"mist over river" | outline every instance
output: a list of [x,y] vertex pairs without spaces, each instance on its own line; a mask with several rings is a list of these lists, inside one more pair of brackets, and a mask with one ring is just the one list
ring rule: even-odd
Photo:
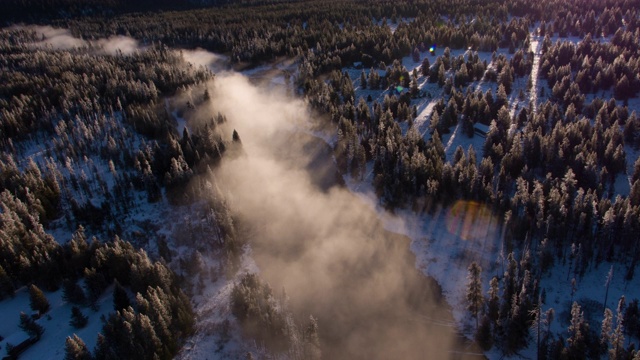
[[[409,248],[410,238],[385,231],[374,209],[344,187],[335,167],[330,146],[307,130],[313,120],[303,100],[289,96],[277,86],[258,85],[243,75],[227,72],[216,76],[212,92],[217,109],[227,116],[229,129],[238,130],[245,154],[231,159],[224,159],[215,175],[231,206],[253,230],[251,238],[252,256],[260,269],[260,274],[278,294],[283,287],[290,298],[289,305],[301,323],[311,315],[318,319],[322,356],[327,359],[444,359],[477,358],[469,348],[470,344],[456,333],[449,305],[443,299],[439,285],[419,272],[415,266],[415,257]],[[264,75],[257,71],[251,75],[264,80]]]

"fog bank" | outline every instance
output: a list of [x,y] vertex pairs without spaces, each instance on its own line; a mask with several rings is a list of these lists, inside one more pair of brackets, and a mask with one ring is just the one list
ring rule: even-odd
[[251,242],[253,256],[261,270],[261,275],[277,291],[284,286],[289,296],[293,310],[302,319],[312,314],[319,319],[321,342],[324,359],[425,359],[445,359],[460,356],[450,352],[459,340],[449,325],[452,319],[448,308],[440,299],[439,291],[433,282],[420,274],[415,268],[415,258],[409,250],[409,240],[405,237],[385,232],[373,209],[344,188],[328,186],[335,171],[329,149],[322,141],[300,131],[309,121],[309,114],[302,100],[287,97],[273,90],[261,90],[239,74],[218,74],[211,88],[216,110],[227,115],[229,130],[236,129],[240,134],[246,155],[224,160],[216,173],[216,181],[229,200],[231,206],[254,230]]

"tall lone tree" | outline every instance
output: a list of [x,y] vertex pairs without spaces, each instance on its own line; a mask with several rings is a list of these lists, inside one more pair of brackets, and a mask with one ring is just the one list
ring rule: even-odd
[[42,291],[35,285],[31,284],[29,288],[29,292],[30,306],[32,310],[37,311],[41,314],[45,313],[49,310],[50,306],[49,302]]
[[624,359],[626,352],[624,348],[625,337],[624,332],[623,314],[626,305],[625,296],[623,295],[620,299],[618,303],[617,311],[616,316],[616,327],[613,331],[610,338],[611,346],[609,350],[609,359],[614,360]]
[[588,330],[588,325],[585,321],[583,313],[580,306],[577,302],[573,302],[571,312],[571,319],[569,329],[569,337],[567,341],[568,346],[565,350],[565,354],[568,359],[582,359],[586,358],[587,350],[587,345],[585,337],[586,333]]
[[476,329],[478,326],[479,318],[479,314],[481,310],[484,303],[484,299],[482,291],[482,286],[481,277],[482,269],[476,262],[472,262],[468,269],[467,298],[467,307],[468,309],[476,320]]
[[609,347],[611,335],[613,330],[613,315],[612,311],[607,307],[604,312],[601,329],[600,344],[605,348]]

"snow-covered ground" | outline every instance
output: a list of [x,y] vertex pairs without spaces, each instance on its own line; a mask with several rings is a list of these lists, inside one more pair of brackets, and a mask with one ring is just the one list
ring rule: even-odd
[[[120,168],[115,160],[115,172],[111,170],[108,161],[100,153],[100,149],[107,145],[110,137],[114,138],[116,146],[129,148],[134,155],[138,149],[143,149],[151,142],[125,124],[120,112],[113,115],[105,114],[105,119],[98,116],[69,122],[59,131],[59,135],[40,141],[26,141],[20,144],[22,152],[18,167],[25,170],[30,159],[44,169],[52,153],[54,160],[56,144],[65,144],[69,141],[89,137],[93,138],[91,149],[75,161],[69,157],[66,164],[57,164],[60,175],[59,182],[66,185],[68,196],[63,193],[62,207],[71,214],[67,198],[74,198],[81,202],[90,202],[99,208],[104,201],[109,201],[105,194],[113,194],[119,177],[127,170],[131,176],[137,176],[134,169]],[[195,250],[179,244],[181,239],[190,234],[185,229],[206,229],[208,222],[206,204],[196,203],[189,206],[177,206],[170,204],[164,195],[159,201],[148,203],[146,191],[129,189],[130,200],[125,209],[117,213],[121,238],[131,242],[137,247],[144,248],[154,259],[158,258],[158,239],[165,239],[176,255],[173,262],[168,265],[180,273],[179,259],[187,256]],[[65,355],[65,339],[75,333],[82,339],[90,351],[94,349],[98,333],[102,330],[101,316],[113,311],[112,298],[112,288],[108,288],[98,302],[99,308],[97,312],[83,306],[81,311],[90,318],[86,328],[75,329],[69,325],[72,305],[62,299],[62,290],[45,294],[51,304],[51,310],[36,322],[45,327],[45,332],[40,340],[20,356],[26,359],[63,359]],[[16,292],[15,297],[0,301],[0,336],[4,338],[0,343],[0,352],[5,352],[7,342],[16,342],[26,334],[18,328],[20,311],[31,314],[27,289],[23,288]],[[225,300],[220,304],[227,304],[230,281],[222,275],[219,280],[207,286],[206,298],[202,296],[194,298],[194,306],[200,317],[199,306],[208,297]],[[63,217],[49,224],[46,229],[62,245],[70,240],[76,228]],[[86,233],[89,238],[95,236],[102,241],[108,241],[112,239],[105,229],[86,226]],[[175,116],[180,134],[187,125],[186,119],[178,117],[171,101],[166,100],[167,111]],[[72,173],[79,179],[85,174],[89,192],[81,186],[70,186]],[[205,256],[205,264],[217,264],[222,256],[214,252]],[[242,268],[248,271],[257,271],[248,264]],[[114,225],[105,220],[105,228],[109,228]]]
[[[90,350],[95,347],[98,333],[102,328],[103,324],[101,317],[113,311],[112,293],[114,287],[109,287],[97,302],[98,310],[94,311],[87,307],[81,307],[82,313],[89,318],[86,328],[77,329],[69,325],[72,305],[62,299],[62,290],[45,294],[51,306],[50,310],[37,321],[45,330],[40,340],[19,356],[25,359],[65,359],[65,339],[75,333],[82,339]],[[19,328],[20,318],[20,311],[30,315],[33,311],[29,308],[29,294],[27,288],[23,287],[17,291],[13,298],[6,299],[0,303],[2,318],[0,322],[0,333],[5,339],[0,342],[0,351],[6,352],[7,343],[11,343],[12,339],[18,339],[24,332]]]
[[[255,355],[262,354],[266,351],[255,343],[243,337],[241,328],[232,314],[230,309],[231,299],[231,294],[234,284],[243,275],[249,273],[258,273],[259,269],[251,257],[251,250],[249,246],[245,246],[240,269],[233,279],[228,279],[223,276],[215,282],[206,282],[201,294],[195,295],[192,301],[197,320],[196,332],[187,342],[176,358],[180,360],[221,359],[243,359],[248,351]],[[218,260],[216,259],[204,259],[209,262]]]

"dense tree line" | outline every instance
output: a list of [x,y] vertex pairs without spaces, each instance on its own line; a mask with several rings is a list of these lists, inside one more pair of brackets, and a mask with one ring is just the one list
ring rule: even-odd
[[84,117],[124,110],[128,119],[140,132],[158,137],[168,132],[168,124],[164,123],[154,107],[160,96],[173,94],[178,88],[211,79],[212,74],[203,68],[195,69],[187,67],[179,53],[160,45],[153,48],[126,56],[120,55],[113,56],[94,54],[87,48],[65,51],[36,47],[36,32],[27,30],[2,30],[0,34],[0,55],[2,59],[2,86],[0,90],[0,109],[2,117],[0,145],[3,149],[12,150],[19,140],[30,134],[43,136],[52,134],[59,119],[71,120],[77,115]]
[[[623,349],[620,332],[634,333],[636,311],[620,303],[614,328],[611,311],[605,311],[601,341],[584,320],[583,303],[571,306],[568,338],[552,338],[548,329],[555,313],[540,311],[544,296],[536,281],[557,261],[570,262],[570,276],[578,283],[588,268],[606,261],[619,261],[627,267],[626,279],[632,279],[638,259],[637,231],[640,227],[640,162],[629,175],[625,148],[640,145],[640,122],[625,104],[640,92],[638,1],[543,0],[487,1],[324,1],[247,1],[179,11],[129,13],[133,10],[145,11],[146,2],[131,7],[119,1],[53,0],[33,10],[35,18],[70,28],[76,36],[89,39],[117,35],[133,36],[152,49],[129,56],[99,56],[85,50],[59,51],[29,47],[39,39],[27,31],[2,31],[0,90],[2,165],[2,238],[14,251],[3,250],[0,269],[0,291],[8,296],[19,283],[61,284],[53,258],[65,253],[43,230],[43,224],[64,214],[80,224],[100,228],[93,218],[115,221],[131,202],[132,190],[145,191],[150,202],[160,200],[164,191],[177,204],[198,197],[190,186],[196,173],[209,171],[200,163],[214,164],[227,149],[239,145],[239,136],[228,142],[218,127],[225,121],[223,114],[207,120],[196,131],[177,134],[161,97],[179,90],[190,94],[191,101],[183,107],[186,114],[209,100],[205,89],[186,88],[212,77],[202,69],[183,69],[181,57],[166,47],[202,48],[227,54],[233,63],[270,61],[283,55],[301,60],[297,82],[314,109],[326,115],[338,129],[334,153],[339,170],[356,178],[365,176],[368,163],[372,165],[374,187],[382,202],[390,208],[408,206],[421,210],[463,199],[484,203],[505,221],[505,272],[490,282],[486,300],[478,292],[479,267],[472,267],[470,309],[477,322],[478,342],[487,347],[495,344],[511,355],[527,345],[531,325],[537,329],[538,349],[551,358],[586,358],[609,352],[613,358],[631,357],[634,349]],[[136,343],[165,344],[165,329],[155,330],[148,323],[167,324],[167,319],[144,306],[168,293],[153,287],[134,290],[143,295],[129,308],[120,291],[117,312],[110,317],[99,345],[100,357],[121,357],[133,351],[164,357],[174,349],[139,348]],[[278,312],[269,288],[256,278],[245,277],[234,287],[233,312],[249,328],[263,327],[286,338],[286,316]],[[508,102],[515,79],[528,77],[534,64],[528,38],[533,28],[543,39],[539,74],[549,88],[539,104],[522,107],[512,117]],[[438,84],[444,97],[436,103],[431,117],[428,141],[411,126],[417,112],[411,101],[421,95],[417,83],[423,80]],[[456,149],[452,159],[445,159],[441,136],[459,123],[467,136],[473,136],[476,123],[490,126],[482,149]],[[240,249],[231,214],[222,205],[208,215],[217,239],[236,262]],[[355,97],[354,81],[341,69],[356,64],[362,67],[360,86],[374,91],[402,87],[411,91],[391,93],[380,102]],[[94,193],[109,193],[107,183],[81,153],[98,153],[114,175],[113,197],[98,205],[87,200]],[[44,163],[29,162],[26,166],[15,160],[28,152],[28,141],[41,140],[55,133],[57,138]],[[73,270],[95,289],[87,295],[90,300],[104,288],[106,267]],[[422,71],[409,73],[398,60],[411,54],[417,64],[434,43],[443,55],[422,61]],[[139,145],[117,123],[120,118],[148,138]],[[625,175],[631,179],[629,196],[616,195],[615,180]],[[66,345],[82,358],[88,355],[80,339],[69,338]],[[475,51],[496,51],[503,48],[513,56],[494,53],[490,64],[480,61]],[[466,86],[480,80],[496,84],[494,90],[477,91]],[[67,279],[65,287],[70,298],[81,299],[80,291]],[[26,0],[8,4],[9,14],[33,3]],[[581,37],[581,42],[551,41],[554,35]],[[61,6],[67,12],[45,15],[45,7]],[[130,329],[127,339],[108,341],[124,329]],[[451,56],[451,49],[470,49],[464,56]],[[195,189],[212,188],[205,181],[195,182]],[[124,287],[136,287],[112,274]],[[80,16],[87,8],[99,16]],[[172,251],[165,249],[162,256],[170,259]],[[180,1],[176,8],[193,6]],[[265,335],[249,329],[256,338]]]
[[[131,244],[116,237],[113,241],[103,243],[94,238],[89,242],[82,227],[73,234],[72,239],[63,245],[53,242],[45,255],[46,259],[33,264],[32,268],[22,269],[21,278],[17,278],[10,267],[9,272],[3,272],[3,296],[13,296],[14,289],[21,283],[33,281],[50,290],[63,286],[65,300],[80,306],[97,306],[98,299],[115,281],[114,300],[116,312],[109,316],[100,334],[93,358],[104,359],[128,358],[134,355],[146,358],[170,358],[178,352],[180,344],[193,332],[194,318],[189,300],[181,290],[178,279],[167,266],[159,262],[152,262],[143,250],[136,250]],[[35,284],[29,287],[32,308],[40,313],[46,312],[50,306],[43,292]],[[86,326],[87,319],[77,307],[73,307],[71,323],[74,327]],[[21,320],[26,331],[35,331],[39,336],[43,329],[36,323]],[[45,279],[36,272],[26,273],[35,266],[46,267],[45,272],[54,272]],[[72,338],[77,346],[67,352],[80,351],[82,339]],[[130,303],[127,294],[130,290],[135,296],[135,303]],[[2,264],[11,265],[12,260],[5,257]],[[84,287],[78,285],[79,280],[84,280]]]
[[[87,48],[71,50],[40,49],[34,46],[34,33],[24,30],[2,31],[3,82],[0,92],[0,104],[2,133],[0,141],[2,148],[0,189],[7,190],[25,203],[37,203],[38,215],[44,224],[63,215],[71,229],[75,222],[98,229],[118,222],[117,215],[128,212],[132,204],[134,191],[145,191],[150,202],[159,200],[165,187],[170,201],[179,203],[196,197],[195,191],[183,192],[193,175],[206,171],[206,165],[215,165],[229,145],[234,148],[233,139],[221,132],[220,125],[227,120],[221,115],[205,119],[196,119],[197,107],[209,104],[206,88],[200,87],[196,95],[187,87],[212,78],[212,74],[204,68],[196,69],[187,65],[179,53],[160,46],[130,55],[100,55]],[[175,130],[175,120],[162,97],[177,94],[187,99],[176,105],[182,111],[180,115],[193,121],[193,134],[187,128],[179,135]],[[44,144],[43,152],[35,157],[30,152],[38,144]],[[30,154],[27,166],[22,166],[20,158]],[[106,167],[110,170],[108,175],[100,170]]]
[[[355,98],[353,84],[347,73],[331,72],[325,82],[311,80],[304,83],[305,93],[313,107],[328,114],[339,130],[334,154],[340,171],[359,178],[370,161],[373,166],[372,183],[383,203],[392,208],[407,206],[420,210],[462,199],[485,202],[504,220],[505,247],[510,253],[504,260],[506,271],[491,281],[488,298],[478,292],[479,284],[470,285],[469,310],[477,320],[477,341],[487,348],[497,345],[507,354],[513,354],[529,344],[531,327],[537,328],[538,344],[542,358],[597,358],[608,352],[615,358],[632,357],[636,350],[622,347],[619,333],[614,340],[598,341],[598,332],[587,324],[580,307],[590,305],[577,303],[571,308],[569,337],[554,338],[547,327],[554,317],[553,309],[543,313],[544,290],[537,287],[539,280],[554,262],[568,262],[575,287],[587,270],[604,262],[618,261],[626,267],[625,280],[633,279],[637,261],[637,232],[640,227],[639,164],[629,174],[626,149],[638,147],[638,115],[627,107],[627,100],[638,94],[638,41],[635,10],[619,4],[608,4],[595,19],[582,27],[611,37],[611,41],[602,41],[565,25],[542,23],[539,30],[544,39],[539,74],[550,90],[548,96],[542,91],[540,103],[517,109],[513,117],[510,113],[508,97],[515,79],[530,77],[534,55],[528,51],[529,23],[521,45],[516,30],[513,44],[497,42],[496,46],[511,47],[512,58],[494,54],[491,66],[474,61],[473,55],[454,59],[445,50],[442,56],[424,61],[421,73],[409,74],[397,61],[388,67],[377,66],[360,74],[360,85],[372,90],[411,86],[411,82],[427,80],[442,87],[445,98],[436,102],[430,121],[430,141],[425,141],[412,126],[411,92],[386,95],[382,104],[371,99]],[[459,123],[465,135],[474,136],[475,123],[490,125],[482,149],[456,149],[452,159],[445,159],[440,136]],[[456,87],[479,79],[496,83],[497,90],[483,92]],[[550,42],[553,31],[562,36],[583,34],[583,40],[575,44],[567,41]],[[630,178],[629,196],[618,195],[615,185],[619,177]],[[620,318],[628,317],[628,327],[637,328],[634,310],[619,310]],[[305,59],[301,65],[302,76],[314,74],[314,62]],[[576,20],[592,16],[592,4],[576,12]],[[413,61],[420,62],[421,49],[417,46]],[[409,122],[406,132],[400,129],[405,120]],[[589,308],[589,317],[600,315]],[[556,3],[544,3],[551,7],[563,6]],[[615,330],[602,332],[612,337]],[[597,97],[612,94],[610,99]],[[529,250],[516,258],[524,248]],[[477,279],[477,268],[471,278]]]
[[[625,22],[628,31],[633,33],[638,26],[637,15],[638,4],[634,1],[622,3],[615,1],[592,3],[582,0],[565,2],[553,1],[535,2],[528,0],[514,1],[507,3],[460,0],[454,3],[439,1],[402,1],[391,3],[380,1],[364,3],[353,1],[278,1],[274,2],[248,1],[226,4],[222,1],[201,2],[197,5],[214,5],[208,8],[187,9],[195,6],[187,1],[154,4],[155,13],[144,13],[145,21],[139,21],[140,13],[128,13],[137,7],[144,12],[147,2],[132,4],[120,1],[59,0],[35,7],[30,12],[37,12],[38,8],[56,6],[69,9],[67,13],[53,12],[45,21],[71,28],[75,35],[86,38],[128,35],[147,43],[159,41],[170,46],[201,47],[218,52],[230,54],[232,61],[261,61],[270,60],[277,56],[299,56],[312,57],[316,70],[323,72],[361,61],[366,66],[376,65],[381,61],[387,63],[435,43],[457,49],[469,46],[476,50],[493,51],[500,47],[514,49],[523,46],[532,23],[543,20],[542,33],[583,36],[590,32],[594,36],[602,34],[611,35]],[[93,8],[92,16],[79,16],[79,9]],[[15,6],[27,6],[29,1],[11,1],[8,10]],[[397,24],[395,31],[380,25],[386,22]],[[183,11],[156,11],[168,7]],[[412,19],[404,23],[403,18]]]
[[[20,286],[31,284],[32,308],[42,313],[47,311],[48,303],[40,290],[53,291],[62,287],[65,300],[74,305],[69,323],[77,329],[86,326],[88,319],[81,308],[97,308],[99,298],[114,284],[114,313],[108,315],[93,353],[77,335],[66,340],[67,358],[116,359],[137,357],[171,359],[194,330],[194,317],[189,300],[182,291],[183,279],[177,276],[162,262],[153,262],[145,253],[117,236],[133,234],[122,230],[120,221],[135,205],[140,192],[146,193],[148,201],[154,202],[165,196],[173,203],[192,201],[212,186],[206,181],[190,183],[195,174],[208,173],[227,148],[239,148],[239,136],[224,135],[219,126],[227,120],[222,115],[196,120],[197,106],[209,106],[210,98],[204,85],[193,87],[213,77],[208,70],[189,67],[179,53],[160,45],[132,55],[104,55],[87,48],[59,50],[34,46],[37,40],[31,31],[14,29],[1,31],[0,55],[3,81],[0,96],[2,130],[0,166],[0,298],[11,297]],[[221,250],[226,253],[228,266],[236,268],[240,252],[233,223],[223,200],[218,199],[211,204],[213,238],[198,245],[208,251]],[[112,242],[88,241],[83,226],[63,246],[44,230],[54,222],[72,228],[83,224],[92,233],[110,234]],[[175,130],[175,121],[162,96],[179,95],[176,105],[183,116],[201,124],[179,134]],[[23,321],[26,331],[42,334],[38,324]],[[165,244],[161,256],[171,257],[171,252]]]
[[546,79],[553,97],[562,102],[567,106],[572,102],[579,113],[585,98],[579,99],[580,94],[597,93],[601,91],[613,89],[617,100],[627,100],[635,96],[640,90],[640,80],[637,76],[640,45],[637,35],[620,27],[612,37],[611,42],[602,43],[594,41],[589,33],[578,45],[567,42],[558,42],[552,44],[547,34],[543,43],[543,47],[546,51],[541,61],[540,75]]
[[288,307],[288,300],[284,289],[281,297],[274,296],[272,288],[255,274],[244,274],[234,286],[231,295],[231,306],[233,315],[237,317],[240,322],[245,333],[256,339],[273,352],[286,354],[291,359],[321,359],[321,350],[317,320],[312,316],[300,326],[300,321],[294,320],[294,315]]

